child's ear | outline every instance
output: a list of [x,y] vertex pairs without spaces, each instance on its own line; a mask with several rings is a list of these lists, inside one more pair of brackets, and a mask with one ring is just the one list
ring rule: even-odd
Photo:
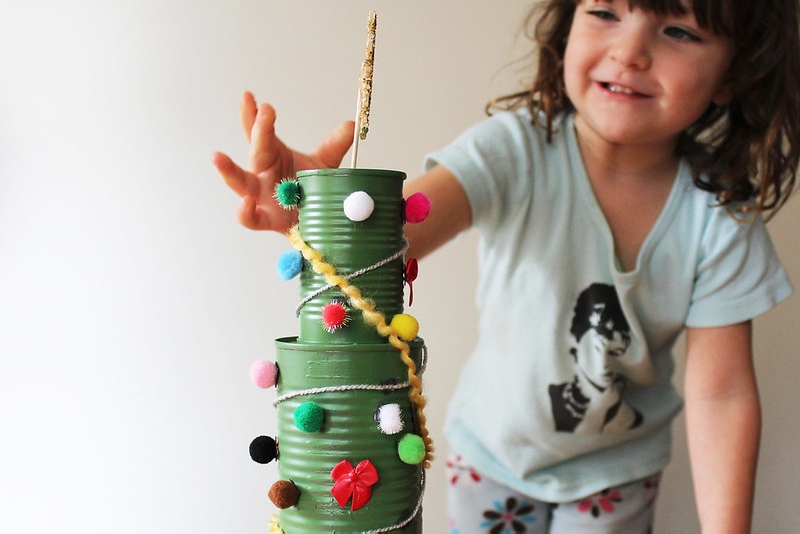
[[732,84],[730,81],[726,81],[719,87],[717,91],[712,97],[712,103],[718,106],[724,106],[728,104],[732,101],[733,97],[733,93]]

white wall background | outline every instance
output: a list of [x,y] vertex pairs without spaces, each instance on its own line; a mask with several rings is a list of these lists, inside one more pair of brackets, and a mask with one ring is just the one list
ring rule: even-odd
[[[265,493],[276,476],[275,467],[253,464],[246,451],[252,437],[275,430],[273,394],[252,387],[246,374],[253,359],[273,357],[272,339],[298,332],[293,312],[298,287],[279,280],[273,265],[288,245],[283,236],[246,231],[234,221],[235,198],[208,163],[212,150],[222,149],[241,161],[246,151],[235,112],[241,91],[249,88],[278,107],[280,132],[289,144],[307,150],[338,123],[352,117],[369,9],[380,15],[370,136],[362,146],[359,164],[417,172],[425,152],[440,147],[481,117],[484,102],[508,89],[517,89],[518,70],[501,68],[527,48],[517,31],[528,1],[448,0],[444,1],[208,0],[5,0],[0,8],[0,530],[5,533],[263,533],[272,510]],[[795,532],[800,519],[796,482],[800,475],[800,451],[796,408],[800,403],[798,297],[757,321],[758,364],[766,412],[755,532]],[[444,532],[444,441],[440,432],[445,406],[458,369],[473,340],[474,236],[468,235],[422,263],[414,308],[432,355],[426,380],[431,426],[441,454],[430,475],[425,512],[426,532]],[[677,426],[675,461],[662,485],[657,533],[698,533],[681,425]],[[793,230],[799,222],[797,200],[770,227],[794,281],[800,281],[800,252]]]

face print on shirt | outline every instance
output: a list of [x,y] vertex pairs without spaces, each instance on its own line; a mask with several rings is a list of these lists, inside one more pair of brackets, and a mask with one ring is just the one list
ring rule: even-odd
[[615,371],[615,360],[625,354],[630,344],[630,328],[622,310],[614,286],[596,283],[591,285],[580,294],[576,303],[570,333],[573,346],[569,355],[575,368],[573,381],[550,385],[548,391],[550,396],[554,423],[556,431],[589,434],[624,431],[642,424],[642,415],[622,399],[626,378]]

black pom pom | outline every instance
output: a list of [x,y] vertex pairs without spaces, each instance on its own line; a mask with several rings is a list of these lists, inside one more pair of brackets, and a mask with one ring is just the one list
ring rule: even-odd
[[250,455],[253,461],[262,464],[266,464],[277,458],[278,451],[276,442],[273,438],[266,436],[257,436],[251,443],[249,449]]

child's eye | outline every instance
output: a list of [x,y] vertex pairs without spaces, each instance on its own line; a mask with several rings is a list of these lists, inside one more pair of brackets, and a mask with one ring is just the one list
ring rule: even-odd
[[667,36],[678,41],[689,41],[698,42],[701,40],[698,36],[691,32],[681,27],[677,26],[670,26],[665,29],[664,32]]
[[618,20],[616,16],[613,12],[603,9],[593,9],[586,12],[592,16],[598,18],[602,20],[613,21]]

